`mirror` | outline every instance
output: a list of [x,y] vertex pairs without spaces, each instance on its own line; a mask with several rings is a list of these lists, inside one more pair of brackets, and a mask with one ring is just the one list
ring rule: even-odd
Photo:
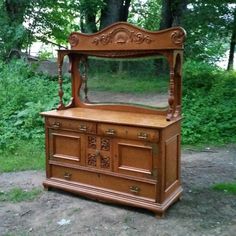
[[81,98],[83,102],[110,104],[126,104],[142,106],[154,108],[166,108],[168,104],[169,69],[167,60],[162,56],[121,59],[112,59],[93,57],[89,56],[87,62],[87,68],[85,67],[83,61],[80,65],[80,72],[82,76],[83,84],[81,91]]

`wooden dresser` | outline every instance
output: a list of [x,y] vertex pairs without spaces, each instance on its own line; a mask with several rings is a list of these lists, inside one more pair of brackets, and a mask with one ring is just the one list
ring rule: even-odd
[[[116,23],[95,34],[88,35],[75,32],[70,35],[69,39],[71,50],[58,50],[59,92],[59,109],[41,113],[45,118],[46,148],[46,180],[42,183],[46,189],[53,187],[76,193],[93,199],[122,204],[148,209],[152,211],[158,216],[162,216],[167,208],[181,197],[182,190],[180,179],[180,148],[181,94],[181,70],[183,54],[183,44],[185,33],[183,29],[178,27],[156,32],[152,32],[141,29],[127,23]],[[169,105],[167,109],[157,109],[125,104],[96,104],[89,102],[87,95],[87,87],[85,74],[87,57],[91,56],[111,58],[131,58],[152,55],[161,55],[167,58],[170,68]],[[62,64],[65,56],[69,57],[72,82],[72,95],[71,102],[64,106],[63,95]],[[80,95],[83,87],[85,95],[83,100]]]

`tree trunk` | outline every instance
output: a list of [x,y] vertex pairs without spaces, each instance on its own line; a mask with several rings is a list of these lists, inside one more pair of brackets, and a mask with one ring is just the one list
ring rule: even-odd
[[85,13],[85,19],[86,25],[85,29],[84,29],[86,33],[93,33],[97,32],[96,19],[96,11],[95,13],[91,12],[90,13],[89,11]]
[[177,0],[173,2],[172,7],[172,17],[173,15],[172,22],[172,26],[181,26],[182,24],[182,22],[183,16],[187,8],[187,0],[183,0],[179,1]]
[[113,23],[120,21],[121,16],[121,12],[123,5],[124,0],[105,0],[105,4],[106,4],[104,8],[102,9],[101,14],[100,30],[104,28]]
[[171,26],[173,21],[171,5],[171,0],[162,0],[162,4],[161,17],[160,28],[159,28],[160,30],[164,29],[172,27]]
[[123,21],[124,21],[126,22],[128,18],[130,4],[131,2],[131,0],[125,0],[125,1],[122,6],[120,13],[120,19],[118,20]]
[[234,19],[232,33],[230,45],[229,59],[228,62],[227,70],[231,70],[233,69],[234,61],[234,55],[236,43],[236,9],[234,12]]

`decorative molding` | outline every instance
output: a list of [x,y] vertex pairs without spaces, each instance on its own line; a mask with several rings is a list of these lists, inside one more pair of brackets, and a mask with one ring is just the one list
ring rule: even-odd
[[179,45],[180,45],[184,42],[185,38],[185,32],[182,30],[178,29],[171,33],[171,39],[174,44]]
[[105,138],[101,138],[101,150],[108,151],[110,150],[110,139]]
[[150,44],[153,40],[154,39],[151,39],[150,35],[139,32],[132,31],[125,28],[118,28],[114,30],[109,32],[110,33],[103,34],[100,36],[95,37],[92,41],[93,44],[97,45],[102,44],[102,45],[106,45],[110,43],[120,44],[131,43],[141,44],[144,43]]
[[101,156],[101,168],[110,168],[110,157],[108,156]]
[[88,136],[88,148],[95,149],[96,149],[96,137],[94,136]]
[[79,42],[79,37],[77,33],[72,33],[69,37],[68,42],[69,40],[70,45],[73,47],[77,46]]
[[95,167],[97,164],[97,155],[95,154],[88,153],[88,162],[87,160],[88,165],[93,166]]

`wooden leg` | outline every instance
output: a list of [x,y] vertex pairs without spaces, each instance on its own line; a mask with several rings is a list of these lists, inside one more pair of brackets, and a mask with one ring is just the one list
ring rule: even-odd
[[45,185],[43,185],[45,191],[50,191],[51,188],[49,186]]
[[165,212],[157,212],[159,213],[155,213],[155,217],[158,219],[163,219],[165,216]]

